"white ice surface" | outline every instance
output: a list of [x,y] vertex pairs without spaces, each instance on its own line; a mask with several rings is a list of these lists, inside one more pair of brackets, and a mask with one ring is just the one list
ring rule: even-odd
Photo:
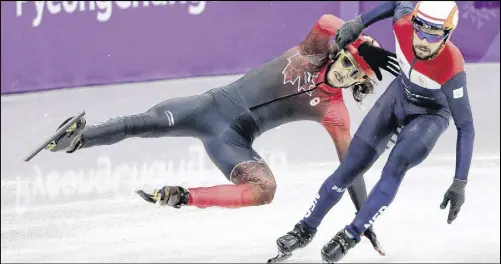
[[[40,206],[23,210],[2,209],[1,228],[1,262],[216,262],[248,262],[263,263],[276,253],[275,239],[290,230],[307,210],[317,190],[325,178],[332,170],[332,166],[304,166],[300,169],[290,169],[286,171],[275,171],[278,187],[274,202],[268,206],[240,209],[211,209],[183,208],[179,210],[168,208],[161,208],[145,203],[133,195],[106,200],[57,205]],[[467,188],[467,200],[457,220],[451,225],[446,224],[447,212],[439,208],[442,197],[451,182],[454,163],[449,161],[441,165],[426,165],[410,170],[401,186],[396,199],[387,211],[376,221],[375,229],[388,256],[380,257],[365,239],[344,258],[344,262],[500,262],[500,165],[498,157],[490,160],[473,163]],[[335,233],[352,220],[355,211],[347,193],[342,200],[330,213],[320,227],[317,236],[308,247],[298,252],[288,261],[295,263],[320,263],[320,249]],[[373,168],[366,175],[367,186],[371,189],[379,177],[380,168]],[[214,184],[225,183],[224,178],[220,175],[215,177]],[[197,176],[187,175],[196,186]]]

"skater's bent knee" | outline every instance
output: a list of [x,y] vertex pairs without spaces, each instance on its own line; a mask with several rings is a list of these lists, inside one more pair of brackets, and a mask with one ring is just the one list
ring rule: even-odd
[[389,160],[383,169],[382,174],[383,177],[390,177],[395,178],[399,180],[404,176],[407,171],[409,167],[409,163],[405,158],[403,155],[402,157],[398,157]]
[[262,205],[271,203],[273,201],[277,187],[276,182],[272,173],[268,166],[262,161],[245,161],[235,166],[231,174],[231,179],[233,183],[238,184],[247,184],[253,186],[252,190],[256,206],[257,205]]
[[261,205],[270,204],[273,200],[275,195],[276,189],[276,183],[274,182],[266,182],[261,184],[257,184],[254,193],[257,205]]
[[378,183],[376,187],[383,193],[390,196],[394,196],[395,195],[397,190],[401,183],[402,179],[401,177],[382,177]]
[[429,152],[427,147],[423,143],[417,140],[410,145],[397,146],[397,148],[391,153],[387,163],[383,169],[383,176],[391,176],[400,180],[403,178],[407,171],[421,162],[426,157]]

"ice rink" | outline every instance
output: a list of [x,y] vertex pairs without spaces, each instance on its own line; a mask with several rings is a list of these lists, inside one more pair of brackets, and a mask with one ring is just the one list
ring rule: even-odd
[[[329,167],[321,166],[276,172],[279,186],[274,203],[267,206],[242,209],[209,209],[183,208],[179,210],[146,204],[136,196],[50,206],[42,206],[24,211],[2,210],[2,262],[215,262],[263,263],[275,254],[275,239],[290,229],[305,213],[316,191],[325,177],[330,171]],[[456,221],[451,225],[446,224],[447,212],[438,208],[443,194],[450,184],[451,177],[446,173],[454,164],[446,161],[443,165],[422,166],[409,172],[394,203],[376,222],[375,229],[388,256],[380,257],[365,238],[342,262],[500,262],[499,237],[500,227],[499,156],[475,161],[470,175],[472,179],[468,185],[466,202]],[[316,237],[310,245],[287,261],[294,263],[321,263],[320,249],[333,235],[353,218],[355,212],[347,193],[323,222]],[[378,177],[379,169],[373,169],[366,175],[368,186],[372,187]],[[224,182],[215,180],[214,184]]]
[[[287,232],[304,216],[322,182],[337,166],[337,156],[327,133],[319,126],[304,122],[285,125],[265,134],[255,142],[256,148],[269,163],[276,177],[278,189],[272,204],[255,208],[235,209],[160,208],[146,203],[132,193],[135,188],[153,188],[168,184],[190,187],[208,186],[228,183],[206,157],[200,143],[194,139],[174,138],[151,140],[132,139],[112,147],[94,148],[72,155],[41,153],[28,164],[21,160],[67,117],[85,108],[89,123],[96,123],[115,116],[133,114],[144,111],[165,98],[194,94],[225,84],[238,77],[231,76],[212,79],[179,80],[81,89],[14,96],[2,96],[2,159],[1,262],[163,262],[201,262],[264,263],[276,253],[275,239]],[[470,86],[492,92],[470,92],[476,123],[476,146],[466,191],[466,201],[456,221],[450,225],[446,223],[448,211],[439,209],[442,198],[454,177],[456,129],[452,124],[428,159],[420,165],[408,172],[395,201],[377,220],[374,227],[387,256],[380,257],[365,239],[344,258],[344,262],[500,262],[500,237],[499,79],[492,79],[487,87],[482,76],[499,76],[499,64],[469,66]],[[312,243],[289,259],[288,263],[320,263],[320,248],[338,231],[351,222],[356,212],[349,196],[345,195],[322,223]],[[365,176],[368,189],[372,188],[379,178],[387,152]],[[355,131],[365,111],[356,108],[350,99],[346,99]],[[379,89],[367,104],[367,109],[383,89]]]

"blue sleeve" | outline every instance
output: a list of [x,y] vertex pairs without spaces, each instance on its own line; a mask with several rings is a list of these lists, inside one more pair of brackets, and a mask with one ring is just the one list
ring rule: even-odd
[[393,22],[394,24],[397,20],[413,11],[413,6],[411,1],[388,1],[361,15],[361,19],[363,24],[364,24],[365,28],[369,27],[370,25],[374,23],[388,18],[393,17]]
[[468,97],[466,77],[466,73],[463,71],[453,77],[442,86],[442,90],[445,94],[447,98],[452,117],[456,126],[458,134],[457,133],[456,154],[456,166],[455,179],[462,180],[467,180],[472,157],[475,133],[474,129],[472,113]]

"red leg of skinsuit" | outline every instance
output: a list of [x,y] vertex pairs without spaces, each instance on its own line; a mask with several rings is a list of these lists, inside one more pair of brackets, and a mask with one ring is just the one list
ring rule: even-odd
[[189,188],[190,196],[188,205],[200,208],[204,208],[213,206],[229,208],[235,208],[268,204],[273,200],[276,189],[276,182],[268,166],[262,161],[245,161],[235,166],[231,174],[232,181],[236,185],[220,185],[211,187]]

